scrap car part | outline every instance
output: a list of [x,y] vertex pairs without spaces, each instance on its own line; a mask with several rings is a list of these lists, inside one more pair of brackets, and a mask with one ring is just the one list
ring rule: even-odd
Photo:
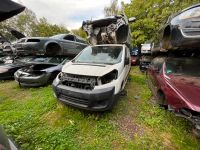
[[127,44],[127,46],[130,46],[131,44],[131,36],[129,26],[128,24],[129,22],[128,18],[124,15],[117,15],[115,16],[97,20],[89,21],[84,21],[82,25],[83,30],[87,33],[90,44],[94,45],[101,44]]

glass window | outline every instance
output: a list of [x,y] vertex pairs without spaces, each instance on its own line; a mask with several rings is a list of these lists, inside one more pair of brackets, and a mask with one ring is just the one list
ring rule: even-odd
[[88,63],[105,64],[115,64],[120,62],[122,58],[122,51],[123,47],[121,46],[92,46],[94,47],[89,46],[88,47],[84,49],[81,53],[74,61],[74,62],[81,63]]
[[166,74],[181,75],[189,76],[200,77],[200,61],[199,59],[191,58],[184,58],[186,59],[182,58],[178,58],[180,59],[169,59],[166,64]]

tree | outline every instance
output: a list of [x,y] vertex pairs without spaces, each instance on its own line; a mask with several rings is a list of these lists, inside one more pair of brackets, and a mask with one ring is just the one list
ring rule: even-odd
[[35,13],[28,9],[25,9],[25,11],[18,15],[14,17],[0,23],[0,32],[5,36],[11,40],[14,40],[14,37],[9,33],[7,29],[12,28],[23,33],[27,36],[31,36],[34,31],[34,27],[37,23],[37,19]]
[[104,9],[104,14],[107,18],[107,16],[111,16],[119,14],[120,10],[120,9],[118,5],[118,0],[111,0],[110,6],[106,6]]
[[11,35],[7,29],[11,28],[15,29],[20,32],[24,34],[26,35],[24,36],[51,36],[57,34],[63,33],[67,33],[69,32],[66,27],[65,27],[62,25],[50,24],[45,18],[41,18],[38,20],[34,12],[29,9],[25,9],[25,11],[19,15],[0,23],[0,33],[6,37],[10,40],[15,40],[15,38]]
[[39,36],[46,37],[51,36],[57,34],[65,33],[69,33],[69,32],[66,27],[65,27],[62,25],[58,25],[54,24],[54,25],[47,22],[46,18],[40,18],[38,22],[33,28],[34,28],[34,33],[33,31],[32,36]]
[[76,29],[72,30],[72,34],[73,32],[74,34],[79,36],[85,39],[86,39],[87,35],[85,31],[84,32],[82,28],[78,28],[80,29]]

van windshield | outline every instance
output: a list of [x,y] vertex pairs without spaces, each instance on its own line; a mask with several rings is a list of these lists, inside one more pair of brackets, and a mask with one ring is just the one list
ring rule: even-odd
[[87,63],[104,64],[111,64],[109,65],[115,64],[120,62],[122,58],[122,51],[123,47],[121,46],[92,46],[94,47],[89,46],[83,50],[79,56],[75,58],[74,62],[79,63]]

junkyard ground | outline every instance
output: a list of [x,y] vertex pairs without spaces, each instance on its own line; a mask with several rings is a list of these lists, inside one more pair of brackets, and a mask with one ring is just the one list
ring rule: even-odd
[[137,67],[132,67],[130,75],[130,80],[126,86],[127,96],[122,96],[111,112],[101,113],[91,113],[60,104],[54,97],[51,88],[51,86],[39,88],[21,88],[13,81],[0,82],[0,123],[5,128],[7,132],[22,150],[40,149],[41,150],[45,149],[50,150],[56,149],[60,150],[69,149],[97,149],[101,150],[106,149],[115,149],[119,150],[123,149],[165,149],[196,150],[200,149],[200,140],[196,139],[191,132],[191,124],[182,118],[175,117],[173,113],[168,112],[152,104],[151,100],[152,96],[146,84],[145,75],[140,73]]

